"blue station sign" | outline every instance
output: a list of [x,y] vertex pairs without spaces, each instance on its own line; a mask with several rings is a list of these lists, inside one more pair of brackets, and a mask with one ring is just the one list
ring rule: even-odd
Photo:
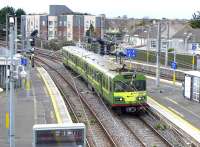
[[136,50],[133,48],[127,48],[126,51],[126,57],[129,58],[135,58],[136,56]]
[[177,63],[176,62],[172,62],[171,64],[171,68],[175,70],[176,68],[177,70]]

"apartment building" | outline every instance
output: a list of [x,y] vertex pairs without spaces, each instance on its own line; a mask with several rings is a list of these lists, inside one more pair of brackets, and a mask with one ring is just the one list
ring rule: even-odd
[[40,16],[41,16],[43,15],[35,14],[37,15],[33,14],[29,14],[31,15],[22,15],[21,18],[21,30],[22,34],[26,37],[29,37],[34,30],[38,30],[39,33],[40,31]]
[[57,25],[58,27],[58,17],[56,16],[48,16],[48,40],[57,39],[58,34],[57,36],[58,29]]
[[42,16],[40,16],[40,28],[39,37],[43,40],[48,40],[48,16],[46,15]]
[[56,39],[72,41],[80,41],[84,40],[87,31],[90,27],[91,23],[93,25],[95,33],[97,38],[103,38],[103,34],[105,26],[105,17],[104,15],[98,16],[86,14],[76,13],[72,12],[68,7],[60,5],[51,5],[50,8],[50,15],[42,15],[38,14],[26,15],[22,16],[21,23],[21,29],[23,33],[26,37],[29,37],[32,31],[37,30],[38,30],[38,37],[44,40],[49,40]]

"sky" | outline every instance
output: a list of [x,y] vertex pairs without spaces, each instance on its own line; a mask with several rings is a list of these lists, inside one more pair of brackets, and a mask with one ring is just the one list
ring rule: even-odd
[[13,7],[16,8],[20,8],[24,9],[27,13],[44,13],[44,12],[48,13],[49,8],[48,6],[53,4],[64,5],[68,6],[70,9],[76,12],[88,13],[96,15],[103,14],[104,14],[109,18],[126,15],[130,18],[130,17],[137,18],[142,18],[146,17],[153,18],[168,18],[172,19],[176,18],[181,19],[191,19],[193,13],[199,10],[200,12],[200,0],[0,0],[0,8],[1,8],[8,5]]

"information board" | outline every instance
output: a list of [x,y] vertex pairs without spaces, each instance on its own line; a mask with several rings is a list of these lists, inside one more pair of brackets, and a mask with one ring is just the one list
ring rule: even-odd
[[34,147],[45,147],[49,146],[54,147],[85,147],[85,139],[86,135],[85,130],[85,125],[81,123],[74,123],[72,124],[50,124],[34,125],[33,130],[33,141]]

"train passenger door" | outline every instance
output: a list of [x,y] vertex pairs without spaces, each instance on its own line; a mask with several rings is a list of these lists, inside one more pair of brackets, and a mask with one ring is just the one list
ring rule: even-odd
[[99,81],[100,85],[100,91],[102,96],[103,94],[103,74],[101,73],[99,73],[99,77],[100,81],[99,79],[100,83]]
[[85,63],[84,69],[85,71],[85,75],[88,83],[88,76],[89,72],[88,69],[89,71],[88,65],[89,64]]

